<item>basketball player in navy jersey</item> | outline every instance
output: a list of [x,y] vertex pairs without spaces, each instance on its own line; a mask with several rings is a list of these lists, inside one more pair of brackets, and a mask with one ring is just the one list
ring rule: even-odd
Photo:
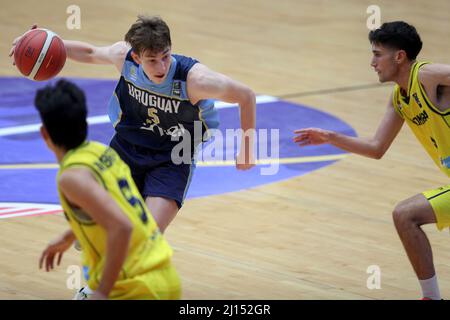
[[[246,134],[242,136],[241,148],[236,160],[236,169],[247,170],[254,166],[255,160],[252,147],[255,124],[255,109],[256,101],[254,92],[246,86],[222,74],[213,71],[193,58],[172,54],[170,32],[168,26],[159,16],[139,16],[125,36],[125,41],[120,41],[105,47],[98,47],[84,42],[64,40],[68,58],[80,62],[95,64],[113,64],[122,73],[109,103],[109,117],[115,128],[115,134],[110,144],[130,167],[134,179],[162,233],[181,208],[190,183],[195,165],[193,161],[180,163],[172,159],[172,149],[186,137],[190,137],[190,155],[184,154],[186,148],[178,155],[184,158],[192,159],[196,147],[207,130],[218,127],[218,116],[213,99],[240,104],[241,127]],[[10,55],[14,54],[14,46],[20,38],[14,41]]]

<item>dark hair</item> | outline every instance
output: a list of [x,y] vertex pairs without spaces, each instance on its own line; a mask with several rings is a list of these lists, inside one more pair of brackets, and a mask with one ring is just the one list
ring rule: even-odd
[[171,45],[170,31],[168,25],[158,16],[151,16],[139,15],[137,20],[130,28],[125,37],[125,41],[129,43],[135,53],[140,54],[147,50],[148,50],[152,53],[157,53],[161,52]]
[[383,23],[380,28],[370,31],[368,37],[370,42],[383,45],[383,46],[391,48],[405,51],[409,60],[415,60],[422,47],[422,41],[414,26],[402,21],[391,22]]
[[68,150],[78,147],[87,138],[87,123],[86,118],[87,114],[86,101],[83,91],[74,84],[65,80],[60,80],[53,86],[49,85],[37,91],[35,98],[35,105],[40,115],[43,125],[47,130],[53,143],[58,146]]

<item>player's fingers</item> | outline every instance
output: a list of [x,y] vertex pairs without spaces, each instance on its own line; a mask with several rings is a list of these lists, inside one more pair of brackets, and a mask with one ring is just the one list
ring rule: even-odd
[[303,138],[309,136],[309,134],[307,133],[300,133],[296,135],[295,138]]
[[[15,47],[18,42],[23,36],[23,35],[20,36],[15,38],[12,43],[13,47],[10,52],[10,57],[14,51]],[[30,28],[30,30],[36,29],[37,28],[37,24],[33,24]],[[28,32],[27,30],[26,34]]]
[[49,260],[50,258],[48,254],[45,259],[45,269],[47,273],[49,270]]
[[56,254],[52,254],[50,262],[50,270],[54,269],[54,265]]
[[312,143],[308,140],[307,140],[297,143],[300,147],[306,146],[311,144]]
[[46,250],[43,252],[42,252],[39,262],[39,269],[42,269],[42,267],[44,260],[46,256]]
[[237,164],[236,167],[238,170],[245,171],[250,169],[256,165],[254,164],[246,163],[248,164],[242,163],[244,164]]
[[46,261],[46,271],[49,272],[52,268],[53,270],[53,263],[54,257],[54,253],[52,253],[48,255]]
[[294,133],[299,134],[303,133],[307,133],[311,132],[311,128],[301,128],[303,129],[298,129],[294,130]]
[[307,139],[308,139],[310,138],[306,135],[302,135],[294,137],[294,142],[299,142],[303,141]]
[[62,259],[63,253],[64,252],[60,252],[58,256],[57,265],[59,266]]

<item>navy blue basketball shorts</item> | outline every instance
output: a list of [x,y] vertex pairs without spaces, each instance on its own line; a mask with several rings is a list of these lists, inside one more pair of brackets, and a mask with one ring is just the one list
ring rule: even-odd
[[195,163],[189,164],[174,164],[171,159],[171,150],[166,151],[154,150],[132,144],[115,134],[110,143],[110,147],[114,149],[125,163],[129,166],[134,180],[141,194],[144,199],[149,196],[156,197],[161,197],[175,200],[179,208],[181,208],[192,178],[193,172],[195,168]]

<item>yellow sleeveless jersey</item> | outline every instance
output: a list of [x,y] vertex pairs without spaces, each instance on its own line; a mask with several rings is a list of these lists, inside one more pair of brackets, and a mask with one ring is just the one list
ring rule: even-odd
[[[155,222],[147,208],[132,178],[129,168],[120,158],[114,150],[104,145],[92,141],[85,142],[75,149],[70,150],[61,162],[58,177],[68,168],[79,167],[89,168],[96,178],[99,184],[106,189],[132,223],[133,229],[128,254],[116,283],[125,283],[129,280],[170,265],[172,250],[159,231]],[[60,201],[68,221],[82,248],[84,275],[90,288],[96,290],[102,277],[106,256],[107,238],[106,231],[100,226],[86,213],[70,204],[59,190]]]
[[436,164],[446,175],[450,177],[450,111],[444,112],[440,111],[437,107],[432,104],[418,78],[419,69],[429,62],[416,62],[411,69],[409,78],[407,95],[403,96],[398,85],[394,86],[393,99],[393,104],[394,108],[397,112],[406,122],[425,149]]

